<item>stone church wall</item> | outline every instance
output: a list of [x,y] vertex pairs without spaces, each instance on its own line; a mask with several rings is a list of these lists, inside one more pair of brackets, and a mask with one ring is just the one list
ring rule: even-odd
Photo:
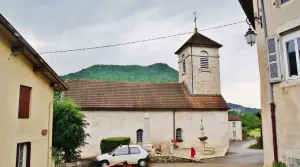
[[[82,157],[91,156],[96,156],[100,151],[100,143],[101,139],[109,137],[116,137],[120,136],[125,137],[130,137],[132,143],[136,143],[136,130],[144,128],[144,118],[146,111],[82,111],[90,124],[86,132],[90,134],[90,137],[85,142],[90,143],[82,149]],[[182,134],[183,142],[178,144],[183,148],[197,147],[199,146],[200,126],[201,118],[202,116],[205,135],[208,136],[208,145],[217,146],[228,146],[228,117],[227,112],[208,112],[186,111],[175,111],[175,128],[181,128],[183,132]],[[148,111],[150,118],[150,133],[151,141],[154,146],[162,145],[162,147],[167,147],[173,138],[173,111]]]
[[228,129],[228,113],[223,111],[221,112],[216,111],[214,112],[204,112],[186,111],[181,112],[176,112],[176,128],[182,128],[182,134],[183,142],[179,144],[181,148],[199,147],[200,142],[198,138],[200,135],[200,131],[201,117],[203,121],[204,135],[208,137],[207,144],[208,147],[218,147],[220,146],[224,147],[229,146]]

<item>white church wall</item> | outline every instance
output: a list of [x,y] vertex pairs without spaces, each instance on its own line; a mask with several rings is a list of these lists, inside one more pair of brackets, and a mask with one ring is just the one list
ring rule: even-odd
[[225,147],[229,146],[228,131],[228,113],[223,111],[200,112],[190,111],[183,112],[176,112],[176,129],[181,127],[182,131],[182,136],[183,142],[178,144],[182,148],[199,147],[200,143],[198,137],[200,137],[200,131],[201,117],[202,117],[204,129],[204,135],[208,137],[207,146],[212,147]]
[[[132,143],[136,143],[136,130],[144,128],[144,121],[145,111],[82,111],[86,117],[86,119],[90,124],[85,132],[89,133],[91,137],[87,138],[86,142],[90,144],[85,146],[82,150],[82,156],[94,156],[100,153],[100,143],[101,139],[109,137],[130,137]],[[154,146],[161,144],[165,146],[169,144],[173,137],[173,111],[149,111],[150,119],[150,133],[151,141]]]
[[[86,142],[90,143],[82,149],[82,156],[84,157],[97,155],[100,151],[100,143],[101,139],[109,137],[130,137],[132,143],[136,143],[136,130],[144,128],[144,118],[146,111],[83,111],[84,114],[87,120],[90,124],[86,131],[91,137],[87,138]],[[182,134],[183,142],[179,143],[180,148],[184,148],[199,147],[200,128],[201,118],[202,116],[205,136],[208,136],[207,146],[228,146],[229,142],[228,131],[228,117],[227,112],[221,111],[198,112],[196,111],[175,111],[175,129],[181,128],[183,133]],[[150,133],[151,141],[154,146],[160,145],[164,148],[168,147],[170,142],[173,138],[173,111],[148,111],[150,118]]]
[[[242,140],[242,125],[241,121],[228,121],[229,131],[229,139],[231,140],[235,140],[239,141]],[[235,122],[235,127],[233,126],[233,122]],[[234,131],[236,135],[234,138]]]

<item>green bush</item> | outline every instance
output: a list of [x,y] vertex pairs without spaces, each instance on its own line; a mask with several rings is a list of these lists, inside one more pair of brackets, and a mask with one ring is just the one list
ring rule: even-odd
[[262,146],[257,143],[250,145],[249,149],[250,148],[255,149],[262,149]]
[[117,147],[121,145],[126,145],[130,144],[130,138],[128,137],[112,137],[110,138],[102,139],[100,145],[101,152],[102,154],[111,152],[112,151]]
[[285,164],[281,162],[273,162],[273,165],[271,166],[276,167],[286,167],[286,164]]
[[250,145],[250,147],[248,148],[259,149],[263,149],[263,144],[262,137],[257,137],[256,140],[257,142],[254,144]]

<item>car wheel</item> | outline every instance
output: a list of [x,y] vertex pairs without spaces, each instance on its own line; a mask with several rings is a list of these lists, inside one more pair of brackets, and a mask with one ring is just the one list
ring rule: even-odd
[[147,165],[147,161],[144,159],[142,159],[138,161],[138,166],[142,167],[146,167]]
[[101,161],[101,167],[105,167],[109,166],[109,162],[107,161]]

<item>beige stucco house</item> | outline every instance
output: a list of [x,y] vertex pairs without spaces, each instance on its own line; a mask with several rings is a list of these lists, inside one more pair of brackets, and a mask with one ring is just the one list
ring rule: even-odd
[[241,118],[238,117],[234,115],[229,114],[228,117],[228,121],[229,139],[232,141],[241,141],[243,140],[242,135],[242,125]]
[[300,105],[299,101],[300,97],[300,9],[300,0],[239,0],[249,20],[257,33],[257,49],[259,65],[261,89],[261,111],[263,131],[264,149],[264,162],[265,166],[271,166],[272,162],[277,160],[287,163],[292,163],[292,158],[296,159],[300,159]]
[[176,51],[179,67],[179,83],[154,83],[132,82],[98,81],[66,80],[71,89],[65,93],[65,96],[72,98],[81,109],[90,124],[86,131],[92,136],[87,141],[88,145],[83,148],[82,156],[94,156],[99,153],[100,143],[101,139],[109,137],[122,136],[127,136],[131,138],[132,143],[143,143],[145,128],[144,120],[145,114],[149,116],[150,128],[150,142],[155,147],[160,145],[164,148],[168,147],[172,139],[177,139],[180,148],[200,147],[200,141],[199,140],[200,134],[201,119],[203,120],[204,134],[208,137],[207,144],[208,147],[221,147],[228,148],[229,144],[228,131],[228,107],[226,102],[221,95],[220,82],[219,57],[219,49],[222,45],[206,37],[196,31],[187,42]]
[[55,89],[63,90],[67,90],[67,86],[31,46],[25,40],[5,18],[0,13],[0,74],[1,78],[0,87],[0,111],[1,115],[0,120],[0,141],[1,145],[0,154],[0,167],[49,167],[51,162],[52,118],[52,110],[53,94]]

